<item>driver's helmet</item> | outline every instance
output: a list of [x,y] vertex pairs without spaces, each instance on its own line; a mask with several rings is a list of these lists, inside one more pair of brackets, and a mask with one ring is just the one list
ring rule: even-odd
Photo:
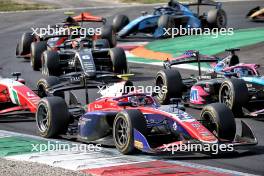
[[220,62],[216,64],[214,68],[214,71],[217,72],[221,72],[225,67],[225,63],[224,62]]
[[66,18],[65,22],[64,22],[66,26],[79,26],[79,24],[76,20],[75,21],[73,17],[70,16]]
[[132,96],[128,98],[128,101],[132,103],[133,106],[141,106],[146,104],[146,97],[143,95],[139,95],[135,96]]
[[234,71],[234,73],[237,73],[237,76],[240,77],[244,77],[249,75],[249,70],[245,68],[235,68]]
[[175,8],[180,9],[179,2],[178,2],[175,0],[171,0],[168,2],[168,6],[171,7]]

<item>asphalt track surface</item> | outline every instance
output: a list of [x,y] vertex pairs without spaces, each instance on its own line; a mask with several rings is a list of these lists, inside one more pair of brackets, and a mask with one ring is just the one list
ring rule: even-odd
[[[33,89],[35,88],[36,81],[41,78],[41,73],[32,71],[29,62],[22,59],[15,58],[15,46],[17,41],[23,32],[30,30],[31,27],[40,27],[59,22],[64,18],[63,11],[55,11],[49,12],[45,11],[39,12],[12,13],[0,14],[0,75],[3,77],[10,77],[10,73],[14,71],[21,72],[29,87]],[[197,163],[212,166],[260,175],[264,175],[264,169],[263,165],[264,161],[264,141],[263,128],[264,122],[251,119],[243,119],[251,126],[260,143],[250,151],[243,152],[239,154],[224,156],[218,158],[214,158],[207,156],[196,155],[192,156],[176,156],[170,159]],[[229,27],[237,28],[247,28],[263,26],[263,23],[254,23],[250,22],[244,18],[248,10],[258,5],[263,6],[264,2],[262,1],[253,1],[249,2],[234,2],[224,3],[224,9],[227,11]],[[135,81],[135,85],[153,85],[153,80],[156,73],[162,67],[130,63],[130,70],[136,74]],[[152,6],[124,7],[118,7],[114,8],[115,9],[101,8],[89,10],[93,14],[107,17],[111,19],[112,16],[119,13],[127,14],[131,19],[137,17],[142,10],[151,12]],[[254,46],[243,48],[239,55],[243,62],[255,62],[263,65],[264,58],[263,53],[264,47],[264,43],[262,43]],[[0,123],[0,129],[24,133],[27,134],[37,135],[35,124],[34,122],[14,122],[10,123]],[[90,91],[90,100],[94,99],[98,96],[95,91]],[[198,117],[199,111],[188,109],[186,111]],[[182,74],[186,76],[190,75],[193,71],[181,70]],[[77,10],[76,13],[81,12]],[[239,118],[236,120],[239,122]]]

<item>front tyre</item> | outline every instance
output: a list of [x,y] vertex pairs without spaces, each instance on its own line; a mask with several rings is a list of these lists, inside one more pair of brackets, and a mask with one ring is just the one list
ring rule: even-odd
[[[54,76],[47,76],[49,77],[41,78],[37,83],[38,96],[42,98],[49,96],[50,96],[48,92],[48,89],[52,88],[52,86],[60,84],[61,82],[59,78]],[[62,98],[66,97],[64,96],[64,92],[58,92],[52,95],[57,96],[58,96]]]
[[66,133],[70,118],[67,106],[65,102],[62,98],[58,97],[47,97],[42,99],[41,99],[38,105],[36,116],[37,127],[39,132],[42,137],[49,138],[55,137],[61,134],[65,134]]
[[59,76],[61,75],[60,60],[59,54],[55,51],[45,51],[42,56],[42,61],[41,59],[42,67],[42,74],[46,76]]
[[42,53],[47,49],[47,45],[46,41],[41,41],[39,42],[33,42],[31,45],[31,60],[30,58],[31,65],[33,69],[33,70],[38,71],[41,67],[41,61]]
[[142,113],[138,110],[124,110],[122,111],[116,115],[113,125],[113,133],[114,143],[119,152],[123,153],[124,154],[132,154],[137,150],[134,145],[134,129],[138,130],[141,134],[146,135],[146,127],[147,127],[145,118]]
[[219,101],[220,103],[224,103],[227,107],[231,109],[235,115],[235,116],[239,116],[243,115],[242,111],[242,107],[247,104],[249,100],[249,96],[248,89],[244,80],[235,78],[230,78],[232,79],[228,79],[223,82],[219,90]]
[[103,26],[102,29],[101,34],[101,38],[104,39],[108,40],[109,44],[111,48],[116,46],[117,42],[116,37],[116,35],[114,31],[112,26],[106,25],[107,26]]
[[225,11],[221,9],[213,9],[209,11],[207,15],[207,21],[211,29],[212,28],[216,28],[220,29],[222,28],[226,28],[227,24],[227,16]]
[[128,68],[126,55],[124,50],[121,48],[115,47],[117,48],[114,48],[110,49],[110,57],[112,62],[113,68],[113,72],[119,74],[129,73],[128,72]]
[[112,25],[113,23],[113,27],[116,33],[117,32],[118,32],[128,24],[129,24],[129,18],[125,15],[116,15],[113,19],[113,21]]
[[169,104],[171,98],[179,98],[181,97],[184,85],[183,84],[181,75],[178,70],[170,69],[164,69],[166,70],[162,70],[157,73],[155,83],[156,81],[156,87],[157,85],[160,89],[160,91],[157,96],[157,100],[162,104]]
[[235,138],[236,130],[236,125],[235,121],[234,116],[231,110],[221,103],[215,103],[208,105],[203,108],[200,115],[202,124],[212,133],[220,139],[223,139],[231,141]]

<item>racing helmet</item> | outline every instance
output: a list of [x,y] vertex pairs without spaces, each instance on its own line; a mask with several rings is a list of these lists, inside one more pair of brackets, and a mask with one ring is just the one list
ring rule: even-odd
[[249,76],[250,75],[250,71],[248,69],[244,68],[235,68],[234,71],[237,75],[238,77],[242,77]]
[[128,98],[128,101],[132,103],[133,106],[141,106],[146,104],[146,99],[145,101],[146,97],[145,95],[138,95],[136,96],[132,96]]
[[64,22],[66,26],[79,26],[79,23],[75,20],[73,19],[75,18],[73,18],[70,16],[66,18],[65,22]]
[[171,0],[168,2],[168,6],[171,7],[175,8],[180,9],[179,2],[178,2],[175,0]]

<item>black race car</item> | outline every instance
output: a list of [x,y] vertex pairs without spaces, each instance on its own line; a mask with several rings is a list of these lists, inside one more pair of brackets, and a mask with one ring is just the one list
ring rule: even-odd
[[89,39],[83,38],[77,38],[79,39],[66,40],[61,46],[57,46],[58,50],[48,50],[43,52],[41,61],[42,65],[42,74],[48,76],[58,76],[68,74],[72,75],[85,74],[91,78],[95,77],[99,73],[114,73],[119,74],[128,73],[128,68],[126,56],[124,50],[121,48],[110,48],[108,40],[103,39],[99,39],[95,41]]
[[60,31],[66,30],[62,33],[64,34],[59,33],[42,35],[40,34],[38,35],[33,32],[27,32],[23,33],[20,39],[17,44],[16,49],[16,57],[26,59],[30,59],[32,68],[37,71],[41,66],[41,56],[44,51],[48,49],[57,50],[56,46],[61,44],[71,36],[69,33],[74,29],[78,28],[79,29],[82,27],[79,23],[83,24],[83,22],[102,23],[104,24],[101,28],[101,35],[95,34],[89,34],[85,35],[91,39],[91,40],[104,39],[108,40],[110,46],[112,47],[116,46],[116,37],[111,26],[105,25],[106,19],[98,16],[94,16],[87,12],[84,12],[79,15],[72,17],[71,16],[67,17],[63,23],[57,23],[49,28],[47,28],[47,31],[51,31],[51,29],[60,29]]

